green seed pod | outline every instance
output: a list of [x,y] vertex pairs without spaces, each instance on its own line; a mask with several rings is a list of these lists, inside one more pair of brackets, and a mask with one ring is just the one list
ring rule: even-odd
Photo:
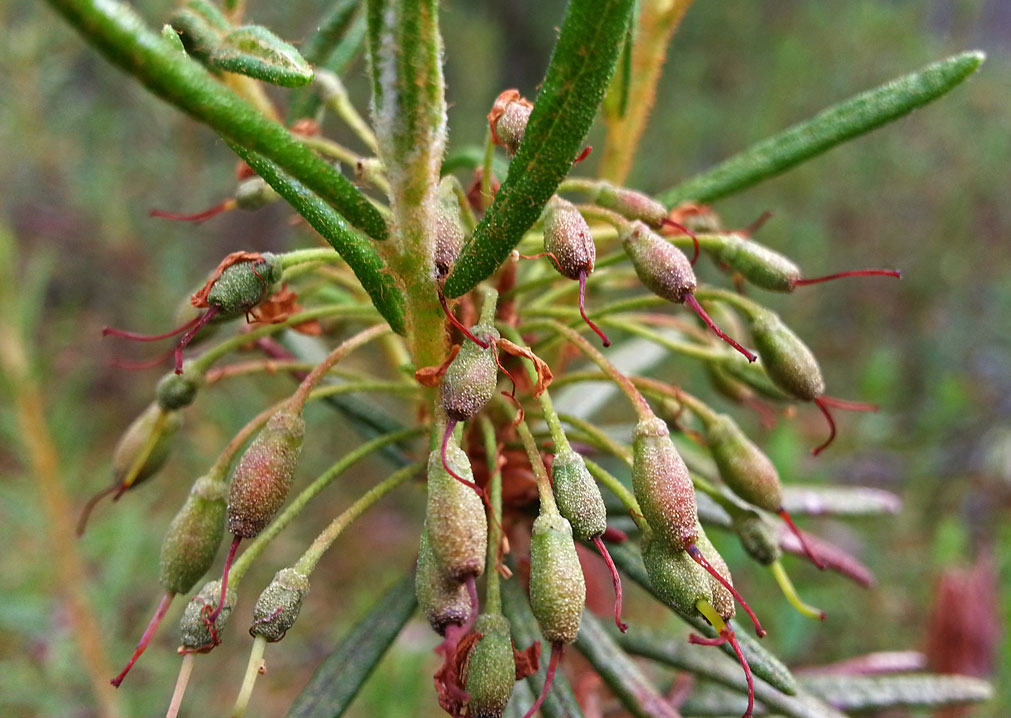
[[224,317],[238,316],[253,308],[269,294],[272,286],[281,279],[283,269],[280,258],[270,253],[263,253],[261,261],[246,261],[233,264],[222,271],[221,275],[214,283],[207,296],[207,303],[212,307],[216,307]]
[[698,616],[696,604],[700,599],[713,603],[713,594],[711,576],[683,550],[672,546],[660,537],[644,537],[641,548],[643,561],[651,584],[662,601],[684,615],[689,616]]
[[470,653],[465,681],[465,687],[470,696],[467,706],[467,715],[471,718],[501,718],[511,696],[516,679],[516,670],[510,624],[507,618],[500,614],[482,614],[477,619],[474,630],[482,635]]
[[435,233],[434,262],[438,278],[446,277],[455,262],[466,238],[466,233],[461,218],[461,210],[454,186],[455,178],[447,175],[440,183],[438,188],[435,221]]
[[498,97],[488,117],[492,137],[494,142],[505,147],[510,156],[515,155],[522,141],[533,106],[529,101],[522,97],[518,91],[514,89],[503,91]]
[[[728,620],[735,615],[735,599],[733,594],[714,577],[706,572],[712,594],[710,602],[717,612],[724,620]],[[702,527],[698,525],[698,535],[695,544],[710,565],[714,569],[733,587],[733,582],[729,569],[725,561],[715,548],[706,535]]]
[[696,289],[696,278],[690,262],[682,251],[651,230],[647,225],[640,221],[634,221],[621,234],[623,246],[633,265],[640,280],[647,289],[659,296],[675,303],[683,303],[686,296]]
[[252,211],[276,202],[281,198],[261,177],[255,176],[242,180],[237,186],[234,198],[236,208]]
[[[151,477],[163,466],[171,450],[172,442],[182,423],[182,416],[176,411],[163,411],[156,403],[152,403],[129,426],[114,449],[112,461],[114,481],[124,490]],[[130,473],[141,454],[147,447],[154,431],[159,433],[155,442],[136,474],[131,478]]]
[[259,597],[254,608],[253,619],[249,631],[252,637],[262,636],[269,642],[276,642],[281,640],[297,619],[305,596],[309,590],[309,581],[308,577],[292,568],[284,568],[276,573],[272,581]]
[[204,382],[204,375],[193,371],[184,370],[183,374],[177,374],[173,372],[166,374],[158,383],[156,389],[156,397],[158,405],[166,411],[174,411],[184,408],[193,402],[198,391]]
[[608,183],[602,183],[599,192],[594,199],[595,204],[614,211],[631,220],[640,220],[654,227],[658,226],[667,218],[668,212],[664,205],[643,193],[623,187],[616,187]]
[[689,472],[671,439],[666,423],[656,417],[638,421],[633,437],[633,465],[632,472],[634,493],[651,528],[659,538],[674,547],[683,549],[696,539],[697,511],[695,494]]
[[779,388],[797,399],[812,401],[824,394],[825,386],[817,361],[805,343],[785,325],[776,313],[763,308],[757,310],[751,318],[751,329],[754,341],[769,377]]
[[469,595],[464,583],[450,580],[441,570],[431,546],[427,526],[422,532],[419,547],[417,570],[415,576],[415,588],[418,602],[432,628],[441,635],[445,635],[446,629],[449,625],[463,625],[469,617],[472,609]]
[[761,244],[739,234],[733,233],[719,236],[719,243],[707,244],[707,249],[716,261],[729,267],[743,276],[749,283],[766,290],[780,292],[792,292],[801,278],[800,268],[783,255],[768,248]]
[[563,276],[577,281],[581,275],[589,275],[594,270],[596,255],[595,244],[588,224],[581,214],[572,203],[555,195],[549,201],[543,215],[544,252],[553,254],[557,261],[557,268]]
[[271,416],[264,428],[243,454],[232,476],[228,502],[228,530],[237,537],[248,538],[256,536],[272,519],[284,502],[291,487],[298,458],[304,438],[305,423],[300,414],[283,409]]
[[568,520],[576,537],[581,540],[587,540],[603,534],[606,529],[606,508],[600,492],[582,457],[572,449],[562,449],[556,454],[552,463],[553,490],[560,513]]
[[[440,449],[430,453],[428,465],[428,495],[426,521],[431,547],[443,574],[457,583],[480,575],[484,572],[487,546],[487,521],[483,502],[473,489],[454,478],[443,466]],[[453,472],[468,481],[473,482],[473,473],[468,456],[456,443],[451,435],[446,448],[446,463]]]
[[196,582],[210,569],[224,534],[226,512],[225,489],[224,483],[205,476],[195,482],[186,501],[171,523],[162,542],[160,564],[160,582],[170,593],[187,594]]
[[770,511],[778,511],[782,505],[782,489],[778,472],[766,454],[748,438],[732,418],[721,413],[706,428],[707,445],[719,470],[722,480],[737,496],[755,506]]
[[562,516],[540,514],[533,524],[531,539],[530,574],[530,606],[545,639],[552,644],[571,644],[577,637],[586,595],[585,582],[573,541],[571,525]]
[[471,328],[474,335],[490,344],[486,349],[471,341],[465,341],[443,376],[442,389],[442,403],[447,416],[454,421],[465,421],[475,416],[484,407],[494,394],[498,378],[498,370],[491,344],[498,340],[500,334],[492,325],[480,323]]
[[221,580],[214,580],[205,584],[197,595],[192,598],[186,606],[179,624],[180,629],[181,647],[185,652],[201,652],[209,650],[220,642],[219,634],[227,622],[237,600],[237,594],[232,588],[227,591],[224,604],[213,625],[213,632],[206,617],[216,609],[221,592]]
[[756,512],[748,511],[734,518],[732,526],[747,554],[760,564],[768,566],[778,560],[782,554],[776,529]]

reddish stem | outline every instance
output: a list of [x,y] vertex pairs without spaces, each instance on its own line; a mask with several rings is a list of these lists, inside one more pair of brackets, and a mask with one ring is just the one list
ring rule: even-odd
[[748,688],[748,706],[741,718],[752,718],[754,706],[754,685],[750,666],[745,658],[733,631],[728,629],[720,632],[719,638],[705,638],[691,633],[689,637],[689,642],[696,645],[719,646],[729,642],[744,671]]
[[207,617],[208,624],[215,624],[225,602],[229,573],[238,547],[242,537],[235,536],[231,545],[225,562],[222,576],[220,596],[218,604]]
[[219,313],[220,309],[217,305],[210,307],[199,319],[195,325],[181,338],[174,351],[175,361],[175,374],[182,374],[183,357],[182,354],[184,349],[196,335],[202,327],[212,320]]
[[604,540],[614,543],[623,543],[629,540],[629,538],[627,534],[619,529],[608,526],[605,530],[601,537]]
[[621,620],[622,608],[622,589],[621,580],[614,563],[609,553],[600,536],[594,536],[592,540],[598,551],[606,563],[611,574],[615,593],[615,599],[614,612],[615,622],[618,628],[622,633],[626,633],[628,629],[628,625]]
[[174,354],[174,349],[170,349],[150,359],[136,361],[117,358],[110,359],[109,365],[113,367],[130,371],[144,370],[158,366]]
[[117,329],[110,327],[104,327],[102,331],[102,336],[113,336],[120,337],[137,341],[156,341],[174,336],[183,333],[190,329],[202,319],[202,315],[198,315],[184,324],[168,332],[156,335],[141,334]]
[[514,376],[502,364],[499,358],[497,349],[497,345],[492,345],[492,355],[499,370],[506,375],[510,382],[512,387],[511,392],[501,392],[502,395],[510,399],[522,416],[523,409],[521,404],[516,398],[517,385]]
[[605,333],[593,322],[588,318],[585,309],[585,292],[587,275],[585,270],[581,270],[579,277],[579,292],[578,305],[581,316],[585,323],[600,337],[605,348],[609,347],[611,343]]
[[214,206],[200,212],[189,214],[171,212],[155,209],[149,210],[149,216],[167,219],[175,221],[186,221],[199,224],[219,214],[232,209],[235,207],[235,199],[229,198]]
[[834,280],[840,278],[856,276],[888,276],[896,278],[901,278],[901,271],[897,270],[856,270],[832,274],[814,278],[800,279],[794,282],[795,286],[801,286],[814,284]]
[[778,515],[782,518],[789,528],[799,541],[804,552],[812,562],[816,566],[821,570],[827,569],[827,564],[817,555],[795,523],[789,514],[782,506],[777,509]]
[[700,251],[700,245],[697,236],[689,229],[685,226],[668,218],[664,218],[660,224],[671,227],[691,237],[694,245],[694,252],[691,261],[692,267],[696,264]]
[[76,536],[81,537],[85,532],[88,521],[93,510],[99,501],[106,496],[120,489],[120,484],[117,483],[107,488],[102,490],[90,498],[83,508],[76,527]]
[[170,591],[164,594],[157,608],[139,642],[132,656],[123,670],[114,678],[110,680],[111,684],[118,688],[135,663],[144,652],[152,639],[160,623],[164,617],[174,597],[175,593]]
[[479,600],[474,575],[469,575],[464,583],[470,599],[471,609],[470,615],[466,621],[461,627],[460,636],[468,635],[475,624],[479,614]]
[[479,339],[466,327],[456,318],[449,308],[444,294],[440,291],[438,295],[440,303],[447,317],[455,327],[459,329],[466,337],[482,348],[487,349],[490,343]]
[[688,545],[686,549],[691,558],[709,573],[725,588],[732,594],[734,598],[746,612],[752,620],[755,627],[756,635],[761,638],[765,636],[767,632],[762,627],[756,615],[744,599],[729,582],[717,571],[712,566],[705,558],[694,543]]
[[587,158],[592,151],[592,146],[587,145],[582,151],[575,159],[572,164],[574,166],[580,163]]
[[483,497],[483,493],[476,483],[463,478],[454,472],[449,466],[446,457],[446,453],[449,439],[453,432],[457,423],[455,419],[450,419],[447,424],[442,441],[441,448],[441,459],[444,469],[456,480],[475,491],[478,495]]
[[683,302],[689,306],[707,325],[718,336],[733,347],[748,359],[749,362],[753,362],[757,359],[756,355],[746,349],[735,340],[721,330],[713,321],[695,297],[693,293],[690,292],[685,295]]
[[544,685],[538,698],[528,711],[522,718],[531,718],[537,711],[543,703],[551,687],[560,657],[564,648],[563,644],[553,642]]

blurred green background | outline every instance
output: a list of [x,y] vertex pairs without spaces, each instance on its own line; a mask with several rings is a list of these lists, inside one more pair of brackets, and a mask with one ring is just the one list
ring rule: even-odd
[[[759,436],[787,480],[874,486],[898,493],[905,505],[900,516],[854,522],[819,521],[806,524],[856,553],[875,571],[879,582],[867,591],[790,558],[787,564],[806,599],[828,611],[830,620],[818,626],[791,612],[765,571],[750,566],[734,540],[716,537],[739,585],[771,629],[766,643],[792,666],[825,663],[875,650],[923,649],[934,627],[929,620],[941,571],[976,566],[1000,600],[991,605],[976,592],[963,597],[984,631],[967,649],[999,686],[996,703],[975,709],[975,716],[1011,715],[1011,652],[1006,639],[1011,573],[1011,380],[1011,123],[1011,4],[1001,1],[769,2],[696,2],[675,37],[656,109],[628,184],[655,192],[844,97],[958,51],[981,47],[990,56],[980,72],[950,95],[911,116],[716,206],[730,226],[744,226],[767,208],[776,216],[758,235],[814,276],[859,267],[900,267],[902,282],[857,280],[812,287],[768,301],[816,351],[832,394],[881,404],[878,415],[842,416],[838,443],[816,461],[806,451],[823,428],[812,411]],[[107,366],[116,348],[99,341],[102,325],[156,330],[171,325],[173,308],[227,251],[281,249],[306,241],[282,206],[226,215],[197,227],[150,219],[150,207],[191,212],[218,202],[232,192],[235,158],[213,134],[157,100],[111,67],[41,3],[12,0],[0,5],[4,41],[0,63],[0,220],[17,238],[18,301],[0,309],[25,326],[61,457],[65,484],[76,506],[108,483],[110,450],[128,421],[149,401],[159,370],[130,373]],[[0,579],[0,714],[7,716],[98,716],[62,603],[54,598],[55,571],[35,480],[27,470],[6,378],[0,389]],[[114,664],[128,657],[160,593],[156,580],[160,536],[195,478],[244,419],[289,386],[280,376],[272,382],[239,380],[188,409],[188,431],[163,477],[100,511],[81,545],[89,574],[88,593]],[[409,564],[421,519],[416,487],[387,500],[327,560],[297,626],[268,653],[270,672],[257,685],[256,716],[281,715],[333,642]],[[446,1],[443,5],[452,146],[483,142],[485,113],[499,90],[515,85],[532,98],[543,73],[563,3]],[[355,716],[439,715],[432,686],[434,636],[418,622],[411,624],[351,712]],[[200,661],[186,701],[191,715],[222,715],[234,698],[247,656],[241,622],[232,624],[223,647]],[[127,715],[153,715],[165,709],[178,666],[173,633],[181,602],[119,695]],[[376,460],[331,491],[332,502],[280,538],[246,581],[251,590],[305,545],[325,520],[386,468]],[[309,33],[326,6],[319,2],[272,4],[252,1],[247,15],[295,41]],[[335,417],[318,408],[310,420],[337,426],[333,439],[308,451],[306,477],[350,440]],[[155,27],[170,13],[170,2],[137,2]],[[346,80],[366,108],[364,68],[358,61]],[[651,605],[632,590],[627,619],[643,620]],[[336,124],[326,131],[352,142]]]

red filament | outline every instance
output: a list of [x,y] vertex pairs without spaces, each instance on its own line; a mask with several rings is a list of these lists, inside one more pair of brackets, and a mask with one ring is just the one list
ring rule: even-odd
[[601,536],[596,536],[591,539],[595,546],[607,565],[611,575],[614,587],[615,595],[615,622],[618,628],[622,633],[626,633],[628,629],[628,625],[621,620],[622,608],[622,589],[621,580],[614,563],[602,540]]
[[712,567],[695,544],[689,544],[686,550],[691,558],[715,578],[723,587],[727,589],[746,612],[752,620],[755,627],[756,633],[759,637],[765,636],[767,632],[762,627],[757,617],[746,601],[722,575]]
[[744,671],[748,688],[748,706],[741,718],[752,718],[754,706],[754,687],[752,673],[749,665],[732,630],[721,631],[719,638],[705,638],[691,633],[689,637],[689,642],[696,645],[717,646],[729,643],[737,657]]
[[586,324],[600,337],[605,348],[610,346],[611,342],[603,331],[593,322],[587,316],[585,310],[585,289],[587,276],[584,269],[579,276],[579,298],[578,303],[581,316]]
[[480,487],[474,482],[463,478],[457,474],[449,467],[446,456],[448,441],[454,430],[456,425],[456,420],[450,419],[447,423],[441,446],[441,459],[444,469],[456,480],[475,491],[478,495],[484,498],[484,494]]
[[901,278],[901,271],[897,270],[856,270],[838,273],[815,278],[800,279],[795,282],[795,286],[801,286],[819,283],[834,280],[840,278],[856,276],[887,276],[897,278]]
[[833,417],[829,409],[831,407],[850,411],[875,412],[879,409],[876,404],[849,401],[833,397],[821,396],[813,401],[825,417],[829,426],[829,437],[821,444],[811,450],[812,455],[817,456],[832,443],[836,435],[836,425]]
[[175,221],[186,221],[199,224],[217,215],[234,208],[235,199],[227,199],[218,204],[200,212],[189,214],[169,212],[155,209],[149,210],[149,216],[167,219]]
[[699,242],[697,236],[689,229],[683,225],[665,217],[661,222],[662,225],[669,226],[691,237],[694,245],[694,253],[691,261],[691,265],[694,266],[699,256],[700,250]]
[[220,597],[217,605],[207,617],[207,621],[210,625],[214,625],[225,603],[228,579],[230,570],[241,539],[239,536],[235,536],[229,550],[225,563],[222,576]]
[[816,566],[821,570],[825,570],[827,565],[814,551],[805,537],[796,525],[787,511],[781,507],[776,511],[787,525],[791,531],[798,539],[804,552],[812,562]]
[[85,533],[88,521],[92,512],[99,501],[106,496],[122,488],[119,483],[114,485],[102,490],[90,498],[83,508],[76,527],[76,534],[79,538]]
[[184,349],[196,335],[202,327],[212,320],[218,313],[220,309],[218,306],[211,306],[199,319],[197,323],[181,338],[174,351],[175,361],[175,374],[182,374],[183,357],[182,354]]
[[139,642],[132,656],[123,670],[114,678],[109,681],[113,686],[118,688],[136,662],[144,652],[152,639],[160,623],[164,617],[174,597],[174,592],[168,592],[162,598],[157,608]]
[[559,643],[553,643],[552,647],[544,685],[539,696],[535,702],[522,718],[531,718],[537,711],[543,703],[551,687],[564,646]]
[[757,359],[756,355],[746,349],[735,340],[721,330],[712,320],[692,293],[688,291],[685,295],[683,302],[689,306],[707,325],[718,336],[733,347],[748,359],[749,362],[753,362]]
[[102,331],[102,336],[113,336],[125,338],[137,341],[156,341],[178,335],[189,330],[201,320],[202,315],[198,315],[184,324],[168,332],[156,335],[149,335],[136,333],[117,329],[110,327],[104,327]]
[[587,158],[592,151],[592,146],[587,145],[572,163],[574,167],[577,163],[578,164]]
[[459,329],[465,336],[479,346],[485,349],[489,347],[489,342],[478,339],[470,330],[461,323],[449,309],[445,296],[440,290],[438,296],[442,307],[447,317],[455,327]]

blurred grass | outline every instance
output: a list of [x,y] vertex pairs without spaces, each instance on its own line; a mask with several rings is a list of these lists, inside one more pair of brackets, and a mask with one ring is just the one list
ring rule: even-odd
[[[806,454],[824,428],[813,410],[761,437],[788,480],[868,483],[900,493],[907,509],[895,519],[846,523],[808,520],[805,524],[853,550],[878,573],[879,585],[862,593],[791,558],[786,562],[806,599],[830,612],[820,627],[791,612],[764,571],[750,567],[733,539],[714,539],[770,630],[770,646],[792,665],[830,661],[873,650],[923,647],[932,593],[940,571],[986,553],[997,556],[1006,625],[1011,612],[1011,531],[1001,520],[1011,497],[1011,348],[1006,319],[1011,313],[1011,207],[1006,200],[1011,167],[1011,9],[998,0],[957,2],[759,3],[737,1],[694,5],[675,38],[654,113],[629,183],[657,191],[844,97],[959,50],[981,47],[990,57],[979,75],[935,105],[717,206],[730,225],[745,225],[766,208],[777,213],[758,238],[794,258],[810,276],[872,265],[904,269],[903,282],[856,280],[800,289],[795,296],[768,299],[822,358],[830,394],[882,403],[876,416],[842,417],[839,443],[816,462]],[[32,340],[68,489],[78,504],[109,481],[109,455],[119,433],[148,401],[158,371],[132,375],[106,366],[117,347],[98,341],[103,324],[151,330],[172,325],[174,306],[228,250],[282,248],[303,241],[282,207],[227,215],[197,227],[147,218],[150,207],[190,212],[215,203],[232,192],[234,158],[221,141],[123,79],[40,4],[14,0],[0,6],[6,48],[0,57],[4,88],[0,111],[0,217],[20,242],[19,291],[30,311],[19,318]],[[61,606],[52,599],[53,565],[39,552],[45,528],[32,477],[24,470],[7,385],[0,387],[0,536],[8,548],[0,557],[5,600],[0,606],[0,714],[14,716],[96,716]],[[128,656],[160,593],[155,584],[160,535],[195,478],[248,415],[287,386],[280,377],[271,382],[238,381],[211,391],[187,414],[188,430],[163,478],[99,511],[81,547],[90,572],[89,592],[114,661]],[[260,715],[280,715],[328,647],[371,602],[379,565],[391,579],[410,557],[420,521],[417,486],[380,505],[359,533],[380,543],[338,546],[308,598],[304,617],[285,642],[268,650],[270,672],[256,689]],[[516,86],[532,96],[547,60],[561,3],[452,3],[444,14],[452,144],[481,143],[487,106],[502,87]],[[405,632],[352,711],[355,716],[434,715],[432,636],[419,628]],[[207,714],[223,714],[233,699],[246,659],[245,629],[238,620],[227,631],[225,648],[200,659],[186,705]],[[179,661],[172,649],[180,603],[120,694],[131,715],[147,715],[166,705]],[[349,497],[384,469],[377,461],[273,546],[247,580],[245,602]],[[293,41],[306,35],[324,4],[301,3],[297,13],[253,1],[249,14]],[[1011,651],[1005,644],[995,661],[999,700],[976,716],[1011,715]],[[152,24],[168,15],[170,2],[140,2]],[[319,410],[309,423],[346,434],[333,415]],[[365,74],[358,62],[347,82],[363,98]],[[307,457],[303,477],[324,465],[321,451]],[[355,142],[336,126],[327,130]]]

